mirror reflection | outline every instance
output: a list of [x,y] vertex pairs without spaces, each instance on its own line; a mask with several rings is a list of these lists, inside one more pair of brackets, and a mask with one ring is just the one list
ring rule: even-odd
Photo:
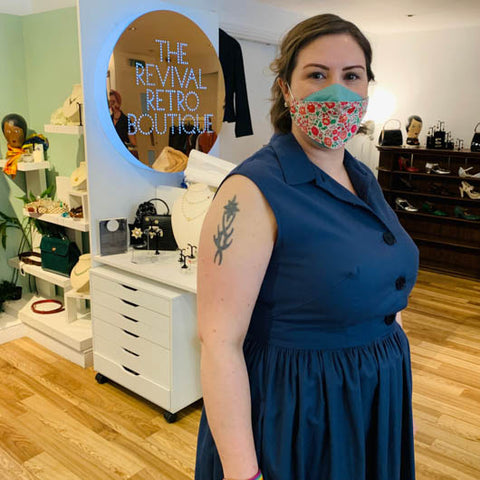
[[127,27],[116,43],[109,62],[107,77],[107,90],[108,106],[115,131],[126,148],[134,158],[153,169],[165,172],[181,171],[185,169],[190,151],[194,148],[208,154],[215,142],[222,124],[224,103],[224,81],[221,66],[215,49],[201,29],[187,17],[175,12],[162,10],[148,13],[138,18]]

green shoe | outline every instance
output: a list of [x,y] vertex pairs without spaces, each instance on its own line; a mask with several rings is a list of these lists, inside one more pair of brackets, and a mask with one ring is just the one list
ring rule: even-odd
[[434,204],[428,201],[425,201],[422,206],[422,210],[426,212],[427,213],[432,214],[438,216],[447,216],[447,213],[435,208]]
[[477,221],[480,220],[480,216],[468,213],[468,210],[463,208],[459,206],[455,206],[454,210],[454,214],[456,218],[461,218],[467,220]]

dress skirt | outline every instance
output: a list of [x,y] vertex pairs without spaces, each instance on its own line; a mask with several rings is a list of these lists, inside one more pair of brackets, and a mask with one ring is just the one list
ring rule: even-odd
[[[396,321],[389,325],[379,320],[369,325],[354,326],[340,332],[325,332],[320,338],[314,339],[319,348],[294,348],[284,345],[260,344],[247,338],[244,348],[251,388],[253,432],[259,465],[266,480],[415,480],[411,395],[412,387],[409,345],[406,335]],[[195,480],[223,480],[223,471],[204,410],[200,423]],[[305,345],[309,346],[313,339],[307,335]],[[344,345],[337,349],[336,343]]]

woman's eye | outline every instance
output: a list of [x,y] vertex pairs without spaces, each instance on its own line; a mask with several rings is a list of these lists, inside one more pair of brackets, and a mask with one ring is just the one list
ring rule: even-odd
[[326,78],[324,74],[321,72],[312,72],[310,75],[311,78],[318,79],[322,79]]
[[345,79],[348,80],[356,80],[360,79],[360,76],[357,74],[353,72],[350,72],[346,74]]

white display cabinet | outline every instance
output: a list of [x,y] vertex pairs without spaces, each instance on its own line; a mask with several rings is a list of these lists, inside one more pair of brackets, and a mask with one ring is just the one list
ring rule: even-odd
[[92,270],[90,276],[92,303],[93,345],[94,369],[98,372],[96,378],[98,383],[103,383],[110,379],[147,399],[163,408],[165,419],[169,422],[175,421],[177,412],[202,397],[200,378],[200,346],[197,335],[196,320],[196,297],[193,293],[107,266],[101,266]]
[[[39,266],[21,263],[18,258],[11,258],[8,263],[14,268],[21,268],[24,273],[34,276],[39,296],[32,296],[17,313],[19,319],[23,324],[22,334],[30,337],[47,348],[83,367],[91,366],[93,362],[92,343],[92,330],[89,309],[84,305],[88,298],[76,298],[72,291],[69,277],[47,271]],[[88,197],[86,192],[76,192],[72,191],[69,200],[73,201],[75,206],[84,205],[84,219],[75,219],[52,214],[35,214],[24,211],[25,215],[50,223],[60,225],[66,228],[69,235],[81,248],[82,244],[82,232],[89,232],[88,213]],[[18,172],[25,172],[26,178],[26,191],[38,195],[46,189],[46,171],[50,166],[49,162],[28,163],[18,162]],[[50,314],[39,314],[32,311],[32,302],[45,299],[56,299],[62,301],[67,309],[61,312]],[[34,243],[34,249],[38,251],[38,238]],[[0,165],[4,165],[4,160]]]

